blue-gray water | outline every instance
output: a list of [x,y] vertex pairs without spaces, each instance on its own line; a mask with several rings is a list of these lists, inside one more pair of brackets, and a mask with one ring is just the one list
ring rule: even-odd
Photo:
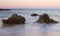
[[[25,17],[26,19],[26,24],[22,25],[16,25],[12,27],[0,28],[0,36],[60,36],[60,12],[59,10],[13,10],[9,11],[0,11],[0,24],[3,24],[1,22],[2,19],[9,18],[12,14],[17,13],[17,14]],[[54,19],[55,20],[59,22],[59,23],[53,24],[45,24],[37,23],[33,23],[40,17],[36,16],[38,17],[32,17],[31,15],[32,13],[36,13],[41,15],[41,14],[45,13],[49,14],[49,17]],[[0,25],[1,26],[3,25]]]

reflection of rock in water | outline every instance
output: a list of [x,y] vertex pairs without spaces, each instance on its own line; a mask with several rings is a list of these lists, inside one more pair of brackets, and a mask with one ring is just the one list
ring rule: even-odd
[[[3,28],[2,34],[0,34],[0,35],[5,36],[24,36],[24,32],[25,26],[23,25],[17,25],[13,27]],[[1,33],[1,32],[0,31],[0,33]]]

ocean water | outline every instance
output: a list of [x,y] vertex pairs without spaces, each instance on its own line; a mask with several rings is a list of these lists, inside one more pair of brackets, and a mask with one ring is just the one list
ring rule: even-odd
[[[0,36],[60,36],[60,10],[12,10],[10,11],[0,11]],[[26,22],[25,23],[27,24],[21,25],[15,25],[11,27],[6,27],[2,28],[2,24],[3,25],[1,20],[3,19],[7,19],[8,18],[13,14],[16,13],[17,13],[17,14],[25,17],[26,18]],[[32,17],[31,15],[32,13],[36,13],[40,15],[46,13],[48,14],[50,18],[52,18],[57,21],[59,22],[55,24],[48,24],[34,23],[34,22],[38,20],[39,17],[38,16],[36,17]]]

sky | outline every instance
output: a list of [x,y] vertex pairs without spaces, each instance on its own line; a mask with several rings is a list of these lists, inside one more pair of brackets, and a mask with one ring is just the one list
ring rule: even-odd
[[60,8],[60,0],[0,0],[0,8]]

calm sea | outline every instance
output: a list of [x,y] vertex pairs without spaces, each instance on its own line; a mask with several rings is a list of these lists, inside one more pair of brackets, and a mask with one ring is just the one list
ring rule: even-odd
[[[60,15],[60,10],[59,10],[54,9],[56,10],[49,9],[51,10],[47,9],[41,9],[35,10],[37,9],[33,10],[34,9],[30,10],[26,9],[28,10],[22,10],[24,9],[20,10],[18,8],[18,10],[4,11],[0,11],[0,25],[1,23],[0,27],[1,25],[0,32],[0,36],[60,36]],[[17,13],[17,14],[25,17],[26,18],[26,22],[25,23],[27,24],[21,25],[16,25],[12,27],[10,27],[2,28],[2,24],[3,25],[1,20],[7,18],[9,18],[12,14],[16,13]],[[38,20],[39,17],[38,16],[36,17],[32,17],[31,15],[32,13],[36,13],[40,15],[44,13],[47,13],[48,14],[50,18],[52,18],[57,21],[59,22],[59,23],[53,24],[48,24],[34,23],[34,22]]]

